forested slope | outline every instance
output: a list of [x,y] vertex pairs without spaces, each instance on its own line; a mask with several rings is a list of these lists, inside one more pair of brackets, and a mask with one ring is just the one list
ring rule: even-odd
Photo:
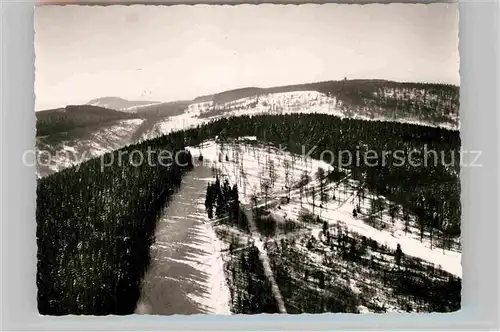
[[114,110],[96,106],[88,105],[69,105],[64,108],[41,111],[35,113],[37,118],[36,127],[37,131],[35,136],[42,136],[69,131],[78,128],[95,125],[102,125],[108,122],[136,118],[139,116]]
[[[79,170],[73,167],[39,180],[37,190],[37,208],[36,212],[37,228],[38,260],[37,282],[38,288],[38,307],[41,314],[61,315],[66,314],[132,314],[139,296],[141,278],[149,262],[149,248],[152,243],[156,220],[170,197],[181,183],[182,173],[192,167],[191,155],[183,150],[183,134],[172,134],[148,142],[127,147],[88,161],[80,165]],[[179,155],[179,162],[163,168],[158,162],[153,166],[140,162],[138,153],[132,154],[123,152],[140,151],[145,157],[148,146],[153,151],[166,150]],[[122,153],[122,163],[118,162],[118,153]]]

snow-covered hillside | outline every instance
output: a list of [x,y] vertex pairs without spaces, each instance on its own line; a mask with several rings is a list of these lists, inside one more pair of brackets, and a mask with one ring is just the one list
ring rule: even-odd
[[127,107],[121,108],[119,110],[124,112],[135,113],[140,109],[142,108],[157,105],[162,103],[160,102],[151,102],[153,103],[148,103],[131,106]]
[[132,138],[134,133],[144,121],[143,119],[132,119],[119,121],[113,125],[104,127],[94,131],[90,131],[83,136],[71,137],[58,136],[56,144],[53,137],[38,137],[36,153],[37,157],[37,176],[42,177],[80,163],[92,158],[133,143]]
[[344,116],[339,110],[335,108],[337,101],[335,97],[331,98],[326,95],[316,91],[295,91],[297,92],[273,93],[253,96],[221,104],[207,103],[190,105],[190,110],[201,118],[210,117],[220,112],[227,115],[243,115],[265,113],[273,114],[292,113],[325,113],[340,116]]
[[122,98],[116,97],[104,97],[100,98],[94,99],[88,102],[87,105],[91,105],[119,111],[130,113],[135,113],[140,108],[158,104],[161,102],[151,101],[132,101],[126,100]]
[[[432,239],[427,232],[421,238],[413,216],[406,223],[400,215],[390,217],[389,207],[392,203],[382,196],[375,196],[350,177],[349,170],[340,170],[344,175],[336,180],[320,182],[317,176],[318,169],[324,169],[326,175],[335,170],[331,165],[321,161],[302,157],[260,144],[253,139],[227,142],[221,144],[210,140],[199,146],[188,148],[195,159],[212,168],[213,174],[223,182],[227,179],[230,185],[238,185],[239,199],[244,209],[265,207],[276,224],[276,229],[270,234],[261,233],[260,238],[252,231],[251,235],[218,220],[213,222],[219,233],[228,235],[231,245],[224,251],[238,252],[253,245],[270,257],[273,273],[286,274],[291,282],[302,290],[292,291],[277,278],[286,306],[294,312],[306,312],[296,306],[307,306],[307,300],[302,297],[309,293],[324,294],[324,284],[347,288],[359,306],[354,312],[426,311],[434,309],[448,311],[457,304],[450,299],[460,297],[455,287],[451,295],[440,289],[456,283],[446,273],[461,279],[461,251],[444,249],[436,238]],[[385,201],[384,208],[373,215],[369,204],[376,199]],[[404,268],[399,266],[393,254],[400,248],[405,258]],[[414,295],[421,283],[428,288],[422,300],[418,300]],[[436,305],[440,297],[455,304],[451,307]],[[406,278],[409,289],[401,290],[399,278]],[[355,261],[346,260],[343,255],[351,255],[354,249],[358,257]],[[344,235],[349,241],[340,244]],[[426,297],[439,298],[427,302]],[[240,243],[234,251],[234,243]],[[313,275],[308,275],[308,271],[315,271]],[[203,161],[197,159],[201,153]],[[323,300],[328,301],[328,295]],[[225,260],[230,261],[229,255]]]
[[[314,113],[329,114],[340,117],[347,117],[357,119],[387,121],[395,121],[403,123],[410,123],[422,125],[430,125],[430,124],[411,117],[405,118],[372,117],[372,116],[346,109],[342,102],[334,97],[330,97],[325,94],[315,91],[297,91],[293,92],[264,94],[240,99],[221,104],[216,104],[212,102],[194,103],[189,105],[184,113],[161,120],[155,124],[154,129],[142,136],[142,140],[153,138],[174,131],[194,127],[224,117],[233,116],[265,114],[287,114]],[[458,129],[454,126],[443,123],[441,127],[449,129]]]
[[190,104],[184,113],[179,115],[164,119],[155,124],[154,129],[142,136],[143,140],[150,139],[174,131],[188,128],[192,128],[221,118],[230,116],[255,115],[264,113],[269,114],[312,113],[325,113],[338,116],[342,116],[341,112],[331,106],[335,104],[335,98],[330,98],[325,95],[315,91],[300,91],[302,92],[279,93],[255,96],[241,99],[222,104],[215,104],[212,102],[207,102]]
[[[312,198],[304,192],[302,204],[299,199],[300,190],[296,187],[305,171],[310,177],[306,191],[313,187],[320,187],[315,175],[319,167],[327,171],[332,171],[334,167],[327,163],[309,158],[305,159],[274,148],[257,147],[252,144],[225,144],[222,151],[221,145],[213,141],[209,141],[202,145],[201,150],[198,146],[190,148],[195,157],[201,153],[205,159],[209,160],[212,166],[221,170],[220,177],[229,179],[230,184],[237,184],[240,189],[240,200],[245,204],[250,204],[253,195],[262,196],[261,184],[265,181],[270,181],[269,165],[272,164],[273,173],[276,178],[268,196],[280,201],[286,194],[286,180],[284,174],[289,172],[289,181],[295,189],[291,189],[291,201],[287,204],[281,204],[279,209],[275,208],[272,213],[283,219],[287,218],[298,219],[300,214],[313,210]],[[366,215],[370,212],[369,204],[374,195],[368,192],[364,192],[364,199],[357,197],[358,183],[347,176],[342,181],[329,183],[324,190],[332,193],[336,193],[337,199],[327,201],[320,209],[317,197],[315,213],[332,225],[339,223],[351,231],[373,239],[382,244],[395,249],[398,243],[406,254],[423,259],[459,277],[462,273],[460,252],[437,248],[435,243],[432,247],[427,234],[421,242],[417,228],[409,224],[405,233],[405,222],[400,218],[395,218],[394,222],[390,220],[387,211],[382,212],[383,218],[376,227],[367,223],[361,218],[353,217],[352,212],[359,200],[362,213]],[[312,231],[317,235],[321,227]],[[386,200],[386,207],[390,202]]]

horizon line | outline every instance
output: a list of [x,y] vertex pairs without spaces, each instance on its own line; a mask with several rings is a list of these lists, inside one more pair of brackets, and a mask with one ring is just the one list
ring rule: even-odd
[[[394,80],[378,78],[356,78],[348,79],[347,76],[343,79],[335,79],[320,81],[311,81],[300,83],[295,83],[282,85],[264,86],[243,86],[217,92],[207,93],[201,94],[189,99],[157,100],[152,100],[150,101],[158,104],[178,102],[182,101],[187,102],[195,101],[196,99],[215,95],[238,90],[249,89],[259,89],[263,90],[284,87],[282,88],[303,85],[307,85],[330,82],[353,81],[379,81],[395,83],[412,84],[441,85],[450,86],[460,88],[460,81],[458,84],[432,81],[414,81]],[[138,98],[130,99],[124,98],[120,96],[108,96],[110,95],[93,98],[85,103],[81,103],[67,104],[63,106],[53,108],[35,109],[35,112],[45,111],[63,108],[70,106],[77,106],[86,105],[91,101],[98,99],[109,98],[119,98],[128,101],[142,102],[151,100],[143,99],[139,100]]]

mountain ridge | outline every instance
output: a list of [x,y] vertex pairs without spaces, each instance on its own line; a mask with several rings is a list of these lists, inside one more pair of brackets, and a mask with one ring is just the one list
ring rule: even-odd
[[[343,118],[386,121],[401,123],[410,123],[422,126],[443,128],[456,131],[459,127],[459,87],[452,85],[386,81],[388,80],[344,80],[299,84],[267,88],[250,87],[228,90],[215,94],[201,96],[190,100],[171,101],[139,106],[132,113],[90,105],[71,105],[61,108],[36,112],[37,122],[37,147],[42,150],[57,151],[77,147],[78,156],[87,148],[100,147],[93,149],[99,153],[160,136],[172,131],[193,127],[222,118],[241,115],[307,113],[322,113]],[[54,172],[53,170],[38,171],[41,176]],[[65,160],[54,159],[57,165],[65,165]]]
[[138,117],[132,114],[115,110],[97,106],[89,105],[67,105],[66,107],[46,110],[35,112],[36,120],[36,136],[40,136],[68,131],[77,128],[105,123],[112,121],[135,118]]
[[194,102],[199,103],[211,101],[215,103],[229,102],[235,100],[258,94],[277,93],[296,91],[303,91],[312,90],[320,92],[336,91],[335,88],[339,88],[346,85],[348,86],[369,87],[379,87],[382,85],[393,87],[416,87],[441,88],[454,89],[458,90],[459,86],[444,83],[424,82],[410,82],[394,81],[382,79],[346,79],[342,80],[332,80],[304,83],[266,87],[246,87],[221,91],[216,93],[199,96],[191,100]]
[[[139,110],[143,108],[154,108],[155,106],[194,103],[214,102],[216,104],[228,102],[261,94],[290,92],[293,91],[306,91],[310,90],[325,93],[332,93],[342,91],[341,89],[346,87],[352,89],[360,89],[360,91],[368,89],[378,88],[383,86],[390,87],[427,88],[434,89],[438,88],[458,91],[460,87],[456,85],[444,83],[426,82],[411,82],[395,81],[383,79],[345,79],[343,80],[332,80],[265,87],[260,87],[252,86],[226,90],[210,94],[201,95],[191,99],[163,101],[132,101],[119,97],[109,96],[96,98],[89,101],[85,105],[97,106],[120,111],[120,108],[126,108],[137,107]],[[108,107],[102,105],[116,103],[120,106],[125,105],[128,107]],[[101,106],[93,105],[102,102]],[[41,110],[36,113],[46,111],[48,110]]]

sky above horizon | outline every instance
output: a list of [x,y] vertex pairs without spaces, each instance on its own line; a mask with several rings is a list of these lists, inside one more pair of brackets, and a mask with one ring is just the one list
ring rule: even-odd
[[429,5],[397,4],[348,5],[344,4],[304,5],[172,6],[38,6],[35,11],[35,77],[36,110],[62,107],[69,104],[82,104],[99,97],[114,96],[132,100],[166,101],[192,99],[197,96],[250,86],[267,87],[329,80],[363,78],[386,79],[400,81],[435,82],[459,85],[458,18],[458,5],[438,3]]

